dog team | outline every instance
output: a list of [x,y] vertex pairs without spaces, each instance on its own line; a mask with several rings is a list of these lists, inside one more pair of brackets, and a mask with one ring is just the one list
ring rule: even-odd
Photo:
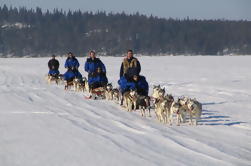
[[149,118],[151,116],[150,109],[154,108],[156,117],[159,122],[172,125],[174,117],[176,117],[176,124],[179,125],[186,122],[186,118],[189,117],[189,124],[193,125],[197,125],[201,115],[202,109],[202,105],[195,99],[191,99],[187,97],[180,97],[176,102],[172,95],[165,94],[165,89],[154,85],[152,97],[148,97],[149,86],[144,76],[140,75],[141,67],[138,59],[133,56],[133,51],[128,49],[127,54],[122,63],[120,69],[120,79],[118,80],[119,88],[113,88],[112,84],[108,82],[106,75],[106,68],[102,61],[98,58],[96,56],[94,51],[90,51],[84,66],[84,70],[88,73],[88,80],[86,77],[82,77],[81,73],[78,71],[79,63],[76,57],[69,51],[64,67],[68,70],[63,74],[59,74],[59,63],[54,54],[48,63],[49,71],[47,79],[49,84],[54,81],[58,84],[64,82],[65,90],[67,90],[73,87],[74,91],[88,92],[90,95],[86,98],[91,98],[95,99],[99,98],[116,101],[129,112],[139,109],[144,118],[147,110]]

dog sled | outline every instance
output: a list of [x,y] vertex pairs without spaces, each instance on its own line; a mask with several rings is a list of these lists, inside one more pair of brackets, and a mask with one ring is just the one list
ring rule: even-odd
[[105,99],[105,88],[103,87],[100,87],[90,90],[90,96],[87,96],[84,98],[89,99],[95,99],[93,100],[101,99]]

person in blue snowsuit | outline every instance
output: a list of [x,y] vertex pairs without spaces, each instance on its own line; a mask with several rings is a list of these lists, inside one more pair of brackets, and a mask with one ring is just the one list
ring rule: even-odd
[[106,70],[105,66],[99,58],[96,58],[95,52],[94,51],[90,51],[89,56],[86,61],[85,64],[84,68],[85,70],[88,74],[88,83],[91,90],[92,90],[99,87],[104,87],[108,82],[108,80],[106,76]]
[[68,57],[65,62],[65,67],[67,70],[65,74],[64,75],[64,79],[67,81],[71,81],[75,78],[79,78],[77,79],[82,80],[82,76],[80,72],[78,71],[79,65],[79,63],[75,56],[74,57],[73,53],[69,52],[68,55]]
[[128,91],[131,90],[132,90],[136,89],[138,94],[144,96],[148,96],[149,88],[148,82],[146,80],[144,76],[138,75],[134,75],[132,79],[130,80],[131,79],[126,79],[125,75],[124,77],[123,75],[118,82],[118,83],[120,86],[121,93],[123,94]]
[[49,70],[48,75],[51,76],[57,77],[59,74],[59,69],[58,71],[59,67],[59,62],[56,58],[55,60],[55,55],[52,55],[52,58],[49,60],[48,65]]

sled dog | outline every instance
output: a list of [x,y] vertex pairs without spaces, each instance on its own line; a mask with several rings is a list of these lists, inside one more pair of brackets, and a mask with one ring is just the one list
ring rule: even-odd
[[148,116],[151,117],[150,110],[150,97],[148,96],[138,96],[136,104],[139,108],[141,112],[142,117],[145,117],[146,116],[145,111],[146,110],[148,110]]
[[124,97],[123,97],[126,104],[126,108],[128,112],[131,112],[133,110],[135,111],[137,106],[136,104],[138,95],[136,90],[131,90],[129,91],[124,93]]
[[184,123],[185,121],[186,109],[177,101],[175,102],[173,102],[170,109],[171,122],[172,124],[173,119],[173,115],[176,115],[176,125],[178,126],[181,124],[179,123]]
[[114,88],[113,91],[113,100],[117,101],[118,102],[119,102],[121,98],[121,94],[117,88]]
[[168,114],[167,109],[168,105],[168,101],[164,99],[160,100],[156,105],[155,110],[156,117],[159,122],[163,123],[167,123],[167,115],[168,117],[167,112]]
[[[178,99],[178,101],[181,105],[183,107],[183,111],[185,111],[185,113],[189,115],[190,121],[190,125],[196,124],[195,125],[199,124],[198,123],[199,118],[200,120],[202,109],[202,104],[200,103],[195,99],[191,99],[187,97],[182,97]],[[195,123],[193,123],[193,119],[195,119]],[[185,122],[185,119],[184,120]]]
[[59,74],[58,77],[58,84],[63,84],[64,82],[64,75],[63,74]]
[[84,81],[85,85],[84,83],[85,86],[84,87],[85,91],[90,93],[90,90],[87,78],[85,77],[84,76]]
[[59,75],[49,75],[48,74],[47,79],[48,84],[51,84],[54,80],[55,82],[58,86],[59,82]]
[[64,82],[65,86],[65,90],[69,90],[71,87],[72,85],[73,87],[73,80],[65,80]]
[[153,92],[152,97],[156,99],[157,98],[163,97],[165,94],[165,88],[161,88],[159,84],[158,86],[154,86],[153,88]]
[[106,85],[105,94],[106,101],[107,100],[113,100],[113,87],[111,83],[110,83]]
[[154,102],[153,100],[154,108],[158,107],[157,106],[157,103],[162,99],[164,98],[165,92],[165,88],[162,89],[160,86],[156,86],[158,87],[155,87],[154,91],[152,97],[153,95]]
[[173,96],[171,95],[167,95],[164,97],[160,97],[157,101],[155,109],[155,113],[158,120],[163,123],[167,123],[168,122],[171,126],[171,120],[172,120],[170,109],[172,104],[174,100]]
[[159,98],[159,90],[161,89],[160,85],[156,86],[154,84],[153,88],[153,92],[152,97],[155,98]]
[[[190,125],[196,124],[195,125],[199,124],[198,123],[199,118],[200,119],[202,111],[202,104],[200,103],[195,99],[189,99],[187,103],[189,118],[190,116]],[[194,124],[193,122],[193,117],[195,120]]]
[[86,91],[85,90],[85,86],[86,82],[87,82],[85,77],[81,78],[83,79],[75,78],[73,81],[73,83],[74,91],[79,92],[81,91],[82,92]]

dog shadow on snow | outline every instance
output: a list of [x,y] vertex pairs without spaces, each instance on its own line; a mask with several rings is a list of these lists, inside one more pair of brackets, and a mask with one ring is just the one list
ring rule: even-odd
[[[229,126],[241,124],[247,122],[236,121],[232,121],[230,116],[223,115],[219,115],[219,113],[218,111],[203,109],[202,112],[201,118],[199,122],[200,124],[205,125],[218,125]],[[223,104],[227,102],[220,102],[218,103],[212,102],[210,103],[204,103],[202,104],[203,106],[208,105],[212,105]]]

